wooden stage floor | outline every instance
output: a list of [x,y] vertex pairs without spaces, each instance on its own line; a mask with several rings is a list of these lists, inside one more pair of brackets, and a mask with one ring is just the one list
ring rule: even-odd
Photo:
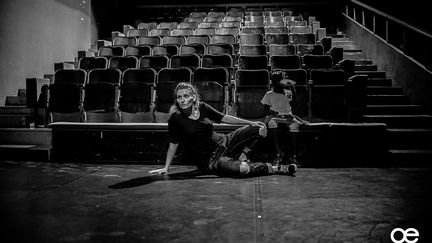
[[[295,177],[276,175],[254,178],[236,179],[197,174],[192,166],[174,165],[170,175],[162,176],[149,175],[146,171],[160,167],[156,165],[86,164],[1,161],[0,165],[2,232],[2,242],[225,242],[392,242],[390,238],[391,231],[396,228],[415,228],[420,233],[419,242],[431,242],[432,169],[426,168],[300,168]],[[401,239],[400,231],[393,236]]]

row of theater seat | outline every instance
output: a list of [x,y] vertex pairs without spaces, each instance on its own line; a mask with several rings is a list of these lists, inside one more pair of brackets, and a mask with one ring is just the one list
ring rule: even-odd
[[[158,71],[151,68],[143,69],[128,69],[123,72],[117,69],[95,69],[88,72],[79,69],[71,70],[56,70],[53,83],[49,87],[49,110],[53,121],[120,122],[165,122],[174,99],[173,91],[178,82],[192,82],[198,87],[203,100],[221,112],[233,114],[248,119],[262,119],[265,114],[260,102],[262,97],[270,88],[269,71],[264,69],[245,70],[241,69],[235,72],[235,79],[231,83],[229,71],[223,67],[205,68],[201,67],[194,70],[184,67],[178,68],[164,68]],[[307,119],[314,117],[320,117],[324,119],[332,119],[344,117],[346,109],[346,89],[348,81],[343,70],[310,70],[309,73],[304,69],[285,70],[289,79],[295,81],[296,97],[294,106],[295,113]]]

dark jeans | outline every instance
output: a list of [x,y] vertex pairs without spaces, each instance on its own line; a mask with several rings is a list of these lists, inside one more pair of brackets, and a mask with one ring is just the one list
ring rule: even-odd
[[246,126],[224,135],[224,145],[218,147],[211,157],[209,167],[210,172],[213,173],[224,176],[238,176],[242,177],[268,175],[269,173],[269,168],[266,163],[258,162],[254,163],[248,162],[249,173],[241,172],[240,167],[243,161],[238,160],[240,155],[245,147],[251,148],[261,137],[259,134],[259,127],[255,126]]

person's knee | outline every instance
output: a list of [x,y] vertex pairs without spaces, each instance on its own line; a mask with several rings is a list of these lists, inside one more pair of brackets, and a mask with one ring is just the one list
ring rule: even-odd
[[268,123],[268,128],[277,128],[277,126],[278,126],[276,121],[273,119],[271,119]]
[[239,165],[240,169],[240,173],[243,174],[248,174],[250,171],[250,167],[248,163],[244,161]]
[[293,124],[292,122],[289,126],[290,132],[299,132],[299,124],[295,122]]

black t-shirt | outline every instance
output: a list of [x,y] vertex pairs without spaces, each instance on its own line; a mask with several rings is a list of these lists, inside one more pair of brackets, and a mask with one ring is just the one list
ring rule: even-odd
[[176,144],[181,143],[184,149],[182,158],[192,160],[186,162],[191,162],[199,166],[208,163],[210,157],[217,145],[223,143],[223,135],[219,134],[214,131],[212,122],[220,123],[224,115],[224,114],[216,110],[209,105],[201,101],[199,107],[200,114],[199,118],[196,120],[191,119],[182,113],[173,113],[168,121],[168,125],[170,142]]

